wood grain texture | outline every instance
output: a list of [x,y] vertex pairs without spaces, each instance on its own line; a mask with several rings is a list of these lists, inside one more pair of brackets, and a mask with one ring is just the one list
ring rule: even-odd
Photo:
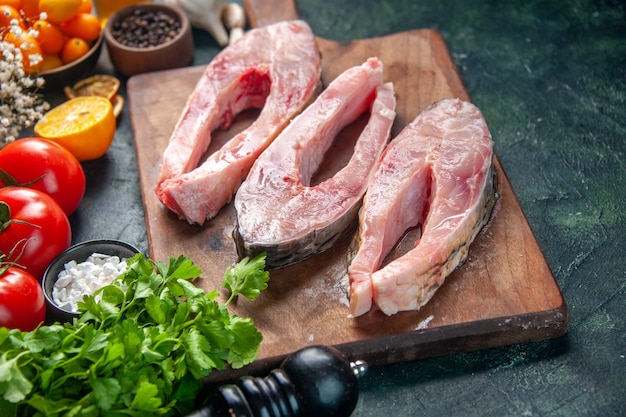
[[[257,362],[242,371],[253,373],[276,365],[285,355],[310,344],[326,344],[338,346],[349,358],[365,360],[374,365],[544,339],[561,335],[567,331],[567,307],[500,163],[496,157],[494,162],[497,176],[498,199],[491,219],[472,245],[467,262],[450,276],[428,304],[421,311],[401,313],[388,317],[376,310],[355,319],[349,318],[344,276],[347,270],[347,251],[351,237],[340,241],[331,249],[300,263],[272,271],[269,288],[255,301],[240,300],[232,309],[235,313],[252,318],[264,336]],[[158,260],[183,254],[192,258],[205,272],[197,284],[206,290],[220,289],[223,270],[238,260],[232,235],[235,215],[232,203],[224,207],[217,217],[201,227],[187,225],[161,205],[153,191],[159,171],[161,156],[185,102],[205,68],[190,67],[182,69],[138,75],[128,81],[129,104],[144,204],[150,256]],[[360,64],[371,56],[378,56],[385,63],[385,80],[394,82],[398,98],[397,117],[393,130],[394,135],[431,103],[446,97],[469,98],[443,39],[434,30],[412,30],[383,37],[339,43],[317,37],[323,64],[323,81],[325,85],[348,67]],[[246,8],[256,26],[276,21],[276,16],[269,13],[277,8],[284,11],[279,18],[296,16],[293,1],[245,1]],[[214,133],[210,153],[253,120],[256,112],[246,112],[238,117],[229,131]],[[331,171],[351,148],[339,143],[324,163]],[[356,123],[342,132],[337,140],[351,141],[358,127]]]

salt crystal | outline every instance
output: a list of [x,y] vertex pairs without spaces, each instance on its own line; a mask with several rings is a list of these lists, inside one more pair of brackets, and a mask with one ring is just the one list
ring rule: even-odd
[[77,311],[77,303],[83,300],[84,295],[91,295],[97,290],[103,286],[111,283],[116,278],[126,270],[126,263],[125,259],[121,259],[117,256],[111,256],[99,253],[94,253],[83,262],[79,263],[73,260],[68,262],[64,265],[64,270],[60,272],[56,283],[54,284],[52,294],[54,302],[58,305],[73,312]]

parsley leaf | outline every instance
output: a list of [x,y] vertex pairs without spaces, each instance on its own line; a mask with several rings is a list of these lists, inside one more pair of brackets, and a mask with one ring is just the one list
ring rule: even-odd
[[[127,261],[127,269],[119,278],[79,303],[80,317],[71,323],[42,326],[30,332],[0,328],[0,409],[11,410],[10,415],[84,415],[124,415],[128,416],[159,415],[169,416],[191,410],[202,385],[201,380],[213,371],[230,367],[239,368],[255,361],[263,338],[250,319],[231,314],[226,307],[228,303],[218,304],[219,293],[214,290],[207,293],[192,283],[202,272],[191,260],[183,256],[169,258],[169,262],[155,262],[138,254]],[[231,299],[240,294],[254,300],[267,285],[269,273],[265,272],[265,256],[250,260],[246,258],[225,273],[224,285],[232,291]]]
[[224,275],[223,284],[224,288],[230,290],[231,294],[226,304],[228,304],[239,295],[242,295],[248,299],[253,300],[257,298],[262,290],[266,289],[269,278],[269,272],[265,271],[265,265],[266,253],[261,253],[251,260],[247,257],[243,258],[240,262],[226,270]]

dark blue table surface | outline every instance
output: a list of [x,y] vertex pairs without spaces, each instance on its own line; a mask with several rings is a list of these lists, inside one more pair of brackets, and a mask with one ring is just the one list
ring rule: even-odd
[[[444,37],[472,100],[481,108],[493,133],[497,152],[569,307],[569,333],[557,339],[372,368],[361,380],[361,396],[354,416],[521,416],[525,417],[586,416],[621,416],[626,414],[626,309],[625,303],[626,273],[626,79],[626,21],[623,2],[616,0],[528,1],[451,0],[427,1],[409,0],[299,0],[299,13],[319,36],[336,40],[351,40],[419,28],[436,28]],[[88,178],[86,197],[71,219],[75,242],[96,238],[115,238],[130,242],[147,253],[146,231],[128,105],[120,117],[113,146],[103,158],[83,164]],[[219,50],[210,35],[195,29],[195,65],[207,64]],[[105,51],[94,72],[112,73]]]

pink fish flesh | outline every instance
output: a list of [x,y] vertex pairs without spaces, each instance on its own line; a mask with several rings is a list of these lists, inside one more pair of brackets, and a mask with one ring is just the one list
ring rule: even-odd
[[[357,214],[368,182],[389,139],[391,127],[395,118],[395,98],[392,83],[383,84],[383,65],[377,58],[370,58],[364,64],[348,69],[334,80],[278,137],[257,160],[236,195],[234,204],[237,216],[237,224],[234,234],[240,256],[252,255],[265,251],[267,267],[279,267],[299,261],[328,248],[356,224]],[[311,187],[311,178],[323,160],[326,152],[340,131],[369,110],[370,114],[366,125],[360,133],[350,159],[333,177]]]
[[[303,21],[295,20],[250,30],[240,40],[223,50],[212,60],[190,96],[175,127],[165,150],[155,192],[162,203],[191,224],[201,224],[216,215],[223,206],[229,202],[258,156],[275,138],[278,134],[313,98],[320,83],[321,67],[319,50],[310,27]],[[248,108],[262,108],[258,117],[248,128],[236,135],[198,166],[211,142],[211,133],[218,128],[227,129],[237,114]]]
[[[493,165],[493,143],[485,121],[478,108],[472,104],[458,99],[446,99],[435,104],[422,113],[390,142],[369,185],[359,217],[356,251],[348,269],[350,284],[350,311],[352,316],[359,316],[370,310],[373,302],[388,316],[400,311],[418,310],[429,300],[451,272],[466,260],[469,246],[489,218],[495,201],[495,189]],[[384,259],[408,229],[421,225],[421,237],[407,253],[383,266]]]

